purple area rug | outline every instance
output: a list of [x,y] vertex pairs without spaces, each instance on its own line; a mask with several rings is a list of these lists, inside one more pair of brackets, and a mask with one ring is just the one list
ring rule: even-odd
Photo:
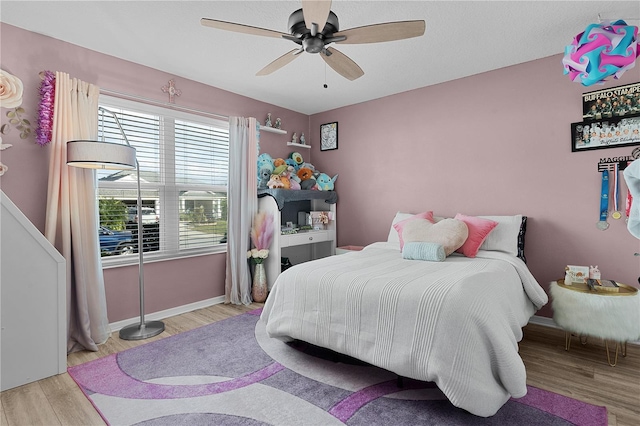
[[[453,406],[433,384],[406,379],[401,389],[395,380],[389,380],[389,373],[368,365],[337,358],[330,362],[304,351],[304,345],[295,346],[282,343],[282,353],[290,353],[300,361],[293,370],[276,361],[264,352],[256,338],[260,311],[253,311],[67,369],[70,374],[107,423],[113,425],[344,425],[517,425],[522,426],[545,425],[607,425],[607,409],[529,386],[528,393],[524,398],[510,400],[491,418],[481,418]],[[307,367],[334,376],[333,381],[318,379],[318,375],[304,375]],[[343,384],[336,385],[335,377],[342,378],[344,374]]]

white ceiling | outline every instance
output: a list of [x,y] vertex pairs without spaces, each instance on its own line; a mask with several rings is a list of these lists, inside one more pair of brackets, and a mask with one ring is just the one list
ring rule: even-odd
[[[630,25],[639,25],[640,1],[359,1],[333,0],[332,9],[338,17],[341,30],[383,22],[421,19],[426,21],[426,31],[423,37],[385,43],[354,45],[332,45],[360,65],[366,74],[355,81],[349,81],[337,74],[316,55],[307,53],[269,76],[256,77],[255,73],[272,61],[297,46],[291,41],[228,32],[201,26],[200,18],[205,17],[265,28],[287,33],[288,16],[302,5],[300,1],[13,1],[1,0],[0,21],[163,71],[175,76],[190,79],[306,114],[316,113],[562,53],[573,37],[599,19],[625,19]],[[559,60],[557,73],[562,73],[562,66]]]

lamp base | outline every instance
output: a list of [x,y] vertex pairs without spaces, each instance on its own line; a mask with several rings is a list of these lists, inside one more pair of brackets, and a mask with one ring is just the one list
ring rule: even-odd
[[126,340],[140,340],[149,338],[157,335],[163,332],[165,328],[163,321],[148,321],[141,324],[134,324],[127,326],[123,328],[119,331],[119,338]]

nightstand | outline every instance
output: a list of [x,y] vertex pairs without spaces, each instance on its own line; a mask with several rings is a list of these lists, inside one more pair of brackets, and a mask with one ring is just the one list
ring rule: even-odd
[[[565,348],[568,352],[570,348],[572,334],[578,335],[582,343],[586,344],[587,337],[594,337],[604,339],[609,365],[616,366],[620,347],[623,356],[626,356],[626,344],[629,340],[633,341],[640,339],[640,298],[637,288],[619,283],[619,292],[590,290],[586,284],[579,284],[565,285],[563,280],[551,281],[550,288],[554,313],[553,318],[556,323],[565,330]],[[612,362],[608,343],[609,339],[615,342],[615,357]]]

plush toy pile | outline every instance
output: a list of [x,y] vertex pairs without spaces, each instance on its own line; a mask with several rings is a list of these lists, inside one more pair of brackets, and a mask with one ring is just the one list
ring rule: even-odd
[[277,158],[273,159],[270,155],[266,153],[260,154],[257,161],[258,181],[258,189],[276,188],[294,190],[309,190],[330,191],[334,190],[334,184],[338,176],[337,174],[332,178],[327,175],[316,170],[314,166],[310,163],[304,162],[302,155],[298,152],[291,152],[287,159]]

